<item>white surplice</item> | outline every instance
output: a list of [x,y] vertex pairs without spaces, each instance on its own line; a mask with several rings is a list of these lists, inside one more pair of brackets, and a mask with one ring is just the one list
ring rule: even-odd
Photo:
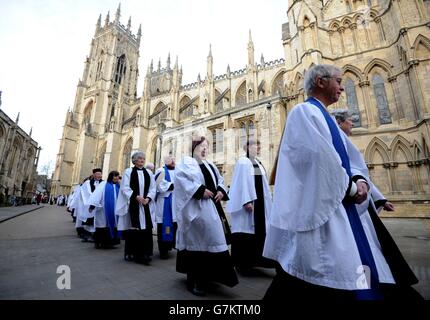
[[[254,168],[251,160],[246,157],[241,157],[236,163],[229,192],[229,197],[230,199],[227,204],[227,212],[229,212],[231,216],[231,229],[232,233],[239,233],[237,232],[253,234],[255,233],[254,219],[254,212],[250,213],[244,209],[243,205],[256,200],[257,196],[255,186]],[[268,226],[272,203],[270,190],[265,169],[258,161],[256,161],[262,174],[262,180],[264,196],[264,206],[265,210],[266,226]]]
[[[173,183],[174,186],[175,174],[175,170],[168,169],[170,177],[171,183],[165,179],[165,173],[164,168],[160,168],[156,171],[155,176],[159,174],[158,178],[159,184],[157,181],[157,191],[156,212],[155,219],[157,224],[159,223],[163,223],[164,203],[165,198],[169,197],[173,192],[168,190]],[[176,215],[174,210],[172,210],[172,218],[173,222],[177,221]]]
[[[201,185],[205,185],[205,180],[202,172],[196,159],[186,156],[176,165],[175,172],[175,185],[173,195],[173,211],[176,212],[178,226],[176,242],[176,249],[181,250],[215,252],[222,252],[228,250],[222,224],[218,212],[212,199],[202,199],[198,200],[192,197]],[[220,187],[227,193],[227,189],[224,185],[224,180],[217,168],[214,164],[208,161],[203,161],[211,175],[215,186]],[[218,186],[212,171],[209,167],[209,163],[213,167],[218,179]]]
[[[130,198],[133,193],[133,191],[130,186],[130,179],[133,168],[127,168],[123,175],[118,197],[115,209],[115,213],[118,218],[118,231],[128,230],[132,228],[130,215],[129,210],[129,206]],[[150,179],[150,183],[148,191],[147,197],[152,199],[149,206],[151,219],[154,227],[155,224],[155,210],[155,206],[150,204],[155,201],[156,190],[156,186],[153,174],[146,169],[142,168],[148,172]],[[143,205],[139,203],[139,219],[141,230],[146,229],[145,211]],[[145,195],[144,194],[145,182],[144,175],[142,170],[137,170],[138,177],[139,183],[139,191],[141,196]]]
[[[320,110],[311,104],[305,102],[294,107],[289,114],[280,146],[280,150],[270,223],[267,233],[263,256],[278,261],[285,272],[310,283],[339,289],[354,290],[367,288],[369,284],[362,282],[362,264],[352,230],[342,202],[348,188],[349,178],[333,145],[331,133],[324,117]],[[357,208],[375,260],[380,282],[393,283],[394,281],[388,266],[381,252],[374,228],[365,205]],[[358,154],[350,154],[352,174],[361,174],[369,182],[368,175],[364,174],[362,165],[358,161]],[[346,137],[341,135],[345,144],[350,140]],[[351,153],[351,148],[345,147]]]

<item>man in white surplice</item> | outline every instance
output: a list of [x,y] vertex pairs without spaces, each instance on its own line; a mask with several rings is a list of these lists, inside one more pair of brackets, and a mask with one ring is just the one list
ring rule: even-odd
[[156,192],[156,187],[154,177],[145,167],[145,154],[139,150],[132,155],[132,161],[134,167],[126,169],[123,175],[118,198],[116,205],[115,213],[118,217],[118,231],[124,231],[123,235],[125,242],[124,259],[128,261],[133,261],[148,265],[153,254],[153,244],[152,231],[154,224],[154,207],[149,204],[155,200]]
[[243,146],[246,154],[238,160],[235,166],[229,193],[230,200],[227,204],[227,210],[231,216],[232,239],[231,252],[234,265],[238,271],[245,274],[250,272],[253,267],[274,267],[274,261],[264,258],[262,255],[266,233],[271,210],[271,193],[268,182],[265,168],[257,157],[261,151],[260,141],[251,139]]
[[[96,224],[95,226],[96,216],[100,217],[104,215],[102,208],[96,208],[96,210],[90,211],[90,204],[89,200],[91,195],[99,185],[102,181],[102,171],[99,167],[93,170],[92,178],[84,182],[80,189],[82,202],[82,206],[80,214],[80,218],[83,226],[86,231],[92,234],[95,232]],[[91,237],[87,237],[83,240],[93,241],[92,236]]]
[[[164,167],[158,169],[155,174],[155,178],[157,186],[156,207],[157,238],[159,251],[161,259],[168,259],[168,252],[175,247],[175,242],[177,226],[177,221],[175,212],[172,209],[172,194],[174,189],[175,169],[175,160],[171,155],[164,157]],[[167,200],[170,203],[166,203]]]
[[[274,299],[286,296],[297,299],[356,299],[360,291],[373,293],[375,285],[370,287],[369,274],[365,274],[367,266],[362,263],[362,252],[370,247],[372,261],[378,271],[379,283],[394,283],[394,278],[382,252],[372,224],[368,219],[362,220],[363,227],[357,232],[343,202],[360,204],[368,200],[369,178],[354,169],[354,157],[350,155],[352,176],[350,177],[343,166],[330,129],[334,127],[339,137],[339,129],[336,124],[328,123],[326,107],[337,102],[344,89],[342,85],[342,73],[339,68],[327,65],[317,65],[307,71],[304,83],[305,91],[310,98],[305,102],[297,105],[289,112],[280,147],[270,225],[268,229],[263,256],[277,260],[280,266],[274,280],[266,293],[265,299]],[[369,241],[363,250],[364,245],[360,241]],[[343,136],[344,145],[349,138]],[[354,215],[354,224],[358,219]]]

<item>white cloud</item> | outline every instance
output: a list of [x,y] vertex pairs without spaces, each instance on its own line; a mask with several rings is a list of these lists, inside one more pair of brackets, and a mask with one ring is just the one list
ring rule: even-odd
[[[20,125],[27,133],[33,126],[33,136],[42,148],[40,166],[56,158],[67,108],[73,106],[78,79],[82,76],[85,56],[89,54],[90,45],[98,15],[102,13],[102,24],[108,10],[112,21],[118,4],[118,0],[36,0],[0,1],[2,16],[0,23],[0,88],[3,92],[2,108],[13,120],[21,112]],[[203,78],[206,73],[206,59],[211,42],[215,74],[224,73],[229,63],[232,71],[245,67],[247,60],[248,29],[251,29],[255,48],[255,58],[257,62],[263,52],[266,61],[283,57],[281,26],[286,20],[287,1],[276,0],[256,1],[207,0],[157,1],[128,0],[121,2],[121,23],[126,24],[130,15],[132,16],[132,32],[137,33],[138,26],[142,22],[142,37],[140,51],[138,94],[142,93],[144,76],[151,59],[157,64],[160,57],[163,66],[170,51],[173,65],[177,54],[184,73],[183,84],[195,81],[199,72]]]

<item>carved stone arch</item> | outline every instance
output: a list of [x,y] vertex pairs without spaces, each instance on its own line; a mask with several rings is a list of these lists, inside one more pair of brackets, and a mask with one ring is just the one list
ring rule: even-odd
[[94,100],[92,99],[90,99],[86,104],[84,108],[82,113],[83,117],[83,118],[82,122],[87,124],[90,122],[92,114],[94,104]]
[[308,27],[310,24],[311,23],[310,20],[307,15],[304,15],[302,24],[304,27]]
[[369,62],[369,64],[365,67],[364,72],[365,78],[368,79],[369,74],[375,67],[379,67],[384,70],[387,74],[387,78],[392,76],[391,68],[393,67],[392,65],[382,59],[376,58]]
[[337,31],[339,27],[340,23],[336,20],[332,21],[329,25],[329,30],[333,31]]
[[297,72],[294,78],[294,84],[295,92],[298,93],[299,91],[303,91],[303,77],[301,73],[299,72]]
[[272,79],[270,84],[270,88],[271,92],[272,95],[277,94],[277,91],[280,91],[280,94],[283,95],[285,90],[284,91],[285,86],[283,78],[286,71],[282,67],[282,69],[278,71]]
[[190,100],[191,102],[191,97],[187,94],[183,94],[179,99],[179,107],[181,107],[188,103]]
[[430,54],[430,40],[426,37],[420,34],[416,37],[416,38],[412,47],[413,51],[413,55],[415,59],[424,58],[428,58]]
[[412,148],[413,152],[413,157],[414,161],[419,161],[423,159],[424,157],[424,153],[423,149],[419,143],[415,140],[414,140]]
[[371,141],[366,149],[365,154],[365,159],[366,163],[373,164],[373,159],[375,152],[379,152],[382,158],[384,163],[388,163],[390,160],[389,153],[390,155],[389,150],[387,146],[382,140],[377,137],[374,137]]
[[243,80],[242,82],[237,88],[234,95],[235,99],[235,105],[238,106],[246,104],[246,98],[247,94],[246,87],[246,80]]
[[403,137],[399,135],[397,135],[394,139],[391,144],[391,159],[396,162],[396,156],[400,149],[404,154],[407,162],[409,162],[413,161],[413,157],[411,152],[410,149],[410,143]]
[[348,17],[344,17],[341,21],[342,26],[347,27],[349,27],[352,23],[350,18]]
[[363,78],[363,74],[360,69],[355,66],[348,64],[342,68],[342,70],[345,76],[348,73],[350,73],[354,75],[360,82],[364,80]]
[[374,19],[379,15],[378,11],[374,9],[370,9],[370,10],[369,14],[370,18]]
[[152,114],[156,114],[161,112],[162,111],[167,108],[167,104],[162,101],[159,101],[155,107],[152,113]]

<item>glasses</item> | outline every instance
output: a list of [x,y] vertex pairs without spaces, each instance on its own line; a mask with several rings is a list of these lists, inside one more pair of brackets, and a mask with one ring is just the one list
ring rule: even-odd
[[331,76],[323,76],[320,78],[335,79],[338,84],[341,85],[342,79],[343,78],[339,78]]

